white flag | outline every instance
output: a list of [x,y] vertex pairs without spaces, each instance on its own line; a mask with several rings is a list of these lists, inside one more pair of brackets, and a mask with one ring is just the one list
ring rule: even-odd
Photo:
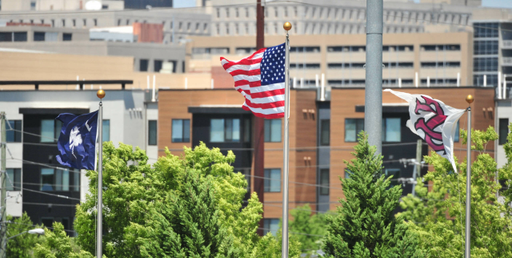
[[418,94],[410,94],[387,89],[383,91],[388,91],[405,100],[409,103],[409,110],[410,118],[406,124],[411,130],[414,133],[427,142],[428,145],[437,153],[451,162],[455,173],[458,173],[453,156],[454,150],[453,151],[454,138],[457,122],[466,110],[462,109],[457,109],[444,104],[442,101],[431,98],[430,96]]

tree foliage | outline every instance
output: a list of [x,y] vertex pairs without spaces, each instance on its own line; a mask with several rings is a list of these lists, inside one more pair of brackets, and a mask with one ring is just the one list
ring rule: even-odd
[[35,228],[29,216],[24,212],[21,217],[15,219],[11,216],[7,216],[6,219],[9,223],[7,225],[7,238],[12,237],[19,234],[21,235],[8,240],[7,245],[7,257],[12,257],[27,258],[32,257],[33,247],[42,240],[37,236],[39,235],[29,234],[20,234],[27,231]]
[[301,252],[312,255],[317,255],[317,251],[321,249],[321,238],[328,232],[326,231],[327,225],[327,214],[321,213],[313,212],[307,203],[306,205],[300,206],[290,211],[290,213],[293,219],[289,223],[289,232],[293,235],[294,239],[300,243]]
[[34,252],[34,257],[37,258],[93,258],[94,256],[90,253],[80,249],[80,247],[74,243],[73,239],[69,237],[66,233],[62,224],[58,222],[53,222],[53,230],[45,229],[45,234],[42,238],[42,242],[35,245]]
[[[407,219],[411,229],[419,236],[421,249],[428,253],[428,257],[462,257],[464,253],[465,238],[466,180],[466,160],[458,165],[458,174],[454,173],[450,161],[432,152],[430,156],[425,156],[425,161],[434,168],[422,179],[417,182],[428,182],[431,186],[431,192],[424,184],[417,184],[415,188],[417,196],[408,195],[402,199],[401,205],[405,210],[402,215]],[[496,180],[497,165],[493,158],[486,152],[486,145],[491,141],[497,140],[498,136],[491,126],[485,131],[472,130],[472,149],[478,152],[476,159],[471,165],[471,252],[473,257],[512,257],[512,222],[508,206],[499,201],[496,194],[500,187]],[[500,171],[500,177],[508,181],[512,179],[509,166],[512,148],[509,144],[505,149],[509,158],[509,163]],[[467,132],[463,131],[462,136],[465,144],[467,139]]]
[[[103,237],[104,253],[109,257],[148,257],[162,251],[159,255],[195,257],[215,257],[219,255],[242,257],[251,254],[259,239],[256,232],[262,211],[262,205],[255,194],[251,196],[246,207],[242,209],[243,199],[246,193],[247,183],[243,174],[233,172],[234,155],[231,151],[224,155],[216,148],[210,150],[202,143],[193,149],[185,148],[184,155],[180,157],[173,155],[167,150],[165,156],[160,158],[152,167],[147,163],[148,159],[144,152],[138,148],[134,151],[131,146],[122,144],[116,149],[112,143],[104,143],[103,160],[103,221],[104,233]],[[90,191],[85,202],[77,207],[75,227],[78,233],[78,241],[86,251],[94,251],[94,243],[97,191],[96,187],[98,178],[96,171],[90,171],[86,174],[90,179]]]
[[363,132],[358,135],[358,143],[355,148],[354,157],[350,163],[346,162],[347,168],[351,173],[350,178],[340,179],[345,198],[340,200],[341,206],[337,208],[337,215],[329,219],[327,230],[327,235],[324,240],[324,251],[328,256],[341,257],[417,257],[422,255],[417,251],[417,241],[401,218],[393,215],[394,211],[398,206],[402,191],[400,186],[390,187],[390,177],[386,178],[382,171],[382,155],[376,155],[376,148],[368,144],[368,136]]

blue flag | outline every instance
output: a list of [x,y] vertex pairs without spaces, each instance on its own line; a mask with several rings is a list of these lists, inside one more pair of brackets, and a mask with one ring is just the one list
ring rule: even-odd
[[58,141],[58,149],[60,153],[56,158],[59,163],[72,168],[94,170],[95,168],[95,149],[97,130],[98,111],[77,116],[69,113],[61,113],[56,119],[62,121],[63,123],[60,135]]

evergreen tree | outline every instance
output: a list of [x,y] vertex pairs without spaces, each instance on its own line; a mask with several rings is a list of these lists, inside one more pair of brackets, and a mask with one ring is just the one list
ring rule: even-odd
[[86,251],[80,249],[80,247],[74,243],[74,239],[70,238],[66,233],[62,224],[58,222],[53,222],[53,230],[45,229],[45,234],[41,242],[36,245],[34,249],[34,257],[37,258],[93,258],[94,256],[90,253]]
[[328,215],[325,213],[321,213],[313,212],[308,204],[305,204],[294,209],[289,212],[293,218],[289,223],[289,231],[297,241],[301,243],[301,248],[302,252],[308,254],[313,255],[317,255],[317,251],[321,249],[321,240],[322,236],[326,234],[327,218]]
[[340,199],[341,206],[337,208],[337,214],[329,219],[327,230],[327,235],[324,240],[324,251],[328,256],[339,257],[418,257],[416,238],[409,231],[407,226],[400,217],[396,218],[393,214],[398,205],[402,191],[400,185],[390,187],[390,177],[386,178],[382,171],[382,155],[376,155],[376,148],[368,144],[368,136],[362,131],[358,136],[358,142],[353,153],[355,157],[351,162],[345,162],[351,174],[349,178],[341,180],[345,199]]

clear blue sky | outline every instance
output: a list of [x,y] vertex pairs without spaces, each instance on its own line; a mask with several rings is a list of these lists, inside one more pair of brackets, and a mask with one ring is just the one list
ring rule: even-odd
[[[482,5],[488,7],[508,8],[512,8],[512,0],[482,0]],[[196,0],[174,0],[174,5],[176,8],[185,7],[191,7],[195,6],[196,2]],[[236,0],[232,1],[236,3]],[[416,0],[414,1],[418,2],[420,1]]]

